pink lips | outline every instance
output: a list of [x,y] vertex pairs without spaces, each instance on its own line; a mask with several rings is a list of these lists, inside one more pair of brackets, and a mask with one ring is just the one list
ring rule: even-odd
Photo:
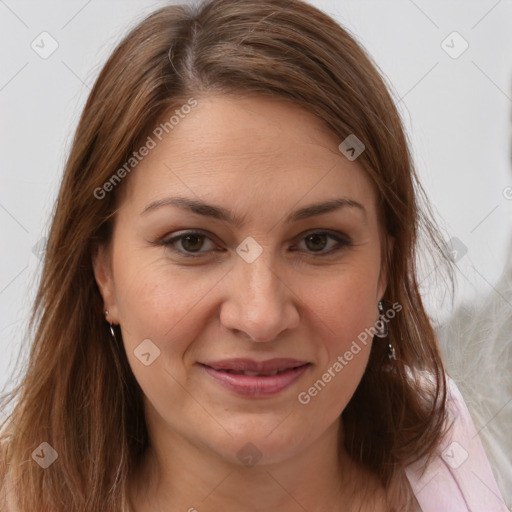
[[259,362],[249,359],[233,359],[200,363],[207,373],[215,379],[218,383],[242,396],[254,398],[272,396],[286,389],[302,375],[310,365],[310,363],[294,359],[278,358]]

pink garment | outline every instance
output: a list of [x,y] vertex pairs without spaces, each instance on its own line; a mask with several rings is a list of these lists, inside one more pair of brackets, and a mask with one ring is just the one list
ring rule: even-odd
[[407,468],[407,477],[423,512],[509,512],[499,490],[482,444],[464,400],[453,380],[448,377],[448,409],[453,422],[453,428],[440,447],[438,454],[431,461],[425,470],[425,458]]

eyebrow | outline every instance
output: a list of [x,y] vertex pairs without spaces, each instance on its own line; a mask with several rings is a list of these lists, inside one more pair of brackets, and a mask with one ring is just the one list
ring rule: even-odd
[[[183,197],[168,197],[149,203],[139,215],[144,215],[153,210],[166,206],[172,206],[187,210],[199,215],[216,219],[230,224],[240,228],[245,224],[245,217],[238,217],[234,215],[228,210],[222,207],[214,205],[195,199]],[[362,204],[351,199],[342,197],[322,202],[312,204],[302,208],[298,209],[287,216],[286,222],[291,223],[346,208],[356,209],[360,211],[366,220],[366,210]]]

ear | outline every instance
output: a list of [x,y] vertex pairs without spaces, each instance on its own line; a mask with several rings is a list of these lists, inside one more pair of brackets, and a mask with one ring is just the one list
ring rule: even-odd
[[384,238],[383,247],[383,251],[381,261],[381,268],[379,276],[378,286],[377,291],[377,296],[378,300],[382,300],[389,283],[389,263],[392,259],[394,243],[394,238],[386,234]]
[[105,244],[97,245],[93,252],[92,259],[93,268],[95,279],[104,303],[104,310],[109,312],[107,320],[111,323],[118,324],[118,315],[113,277],[112,273],[111,254],[110,245]]

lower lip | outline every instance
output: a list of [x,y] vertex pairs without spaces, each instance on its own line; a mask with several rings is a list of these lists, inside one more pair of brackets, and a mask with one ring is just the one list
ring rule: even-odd
[[242,396],[256,398],[273,396],[283,391],[288,388],[303,375],[305,371],[309,368],[310,364],[307,364],[300,367],[290,369],[278,374],[270,376],[251,376],[240,374],[229,373],[221,370],[217,370],[205,365],[201,365],[207,373],[213,377],[218,383],[227,388]]

